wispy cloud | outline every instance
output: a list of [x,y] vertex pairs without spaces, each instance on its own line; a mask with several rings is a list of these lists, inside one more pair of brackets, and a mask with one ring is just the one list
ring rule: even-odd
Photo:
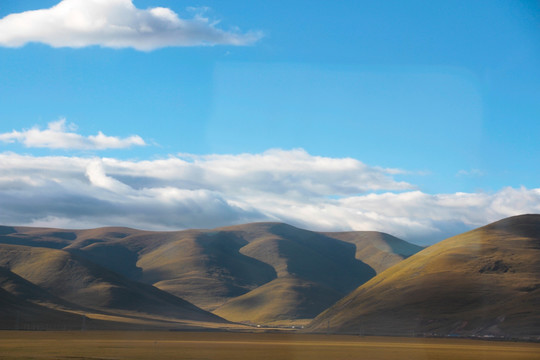
[[465,170],[461,169],[463,170],[459,170],[456,175],[458,177],[480,177],[485,175],[485,174],[482,170],[478,169]]
[[30,148],[70,149],[71,150],[98,150],[127,148],[133,146],[142,146],[146,145],[145,141],[138,135],[130,136],[126,138],[121,138],[112,136],[108,136],[99,131],[97,135],[83,136],[74,132],[76,128],[73,124],[66,125],[66,118],[49,123],[47,128],[43,130],[36,126],[32,128],[20,131],[14,130],[11,132],[0,134],[0,141],[6,143],[19,142]]
[[210,228],[230,224],[269,220],[286,222],[314,230],[378,230],[423,243],[430,243],[448,236],[509,216],[525,213],[540,213],[540,189],[505,188],[493,193],[427,194],[415,189],[413,185],[393,179],[395,170],[369,166],[355,159],[313,156],[302,150],[271,150],[260,154],[216,155],[199,156],[186,154],[153,161],[128,161],[110,158],[62,157],[58,156],[38,157],[7,153],[0,153],[0,197],[2,204],[0,223],[47,226],[84,227],[119,225],[148,229]]
[[9,15],[0,20],[0,45],[10,47],[19,47],[31,42],[40,42],[55,47],[68,47],[77,48],[95,45],[112,48],[125,48],[129,47],[144,51],[173,46],[233,45],[249,45],[259,40],[263,34],[259,32],[250,32],[226,31],[218,28],[217,23],[210,20],[198,11],[192,19],[182,19],[173,11],[167,8],[159,7],[138,10],[130,0],[64,0],[52,8],[24,12]]

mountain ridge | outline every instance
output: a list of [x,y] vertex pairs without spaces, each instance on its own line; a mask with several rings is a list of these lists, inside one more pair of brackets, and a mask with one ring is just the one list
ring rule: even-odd
[[[370,232],[356,238],[353,232],[349,232],[345,240],[338,238],[338,233],[327,234],[301,229],[284,223],[265,222],[231,226],[206,230],[196,229],[177,231],[158,232],[116,227],[78,230],[0,226],[0,246],[28,246],[34,248],[47,248],[68,253],[109,270],[132,281],[147,283],[233,321],[254,322],[272,322],[276,319],[287,321],[310,319],[365,281],[376,275],[377,271],[363,261],[363,255],[356,250],[362,243],[379,244],[377,252],[391,259],[383,264],[377,265],[379,270],[401,260],[404,256],[393,251],[384,240],[386,235]],[[420,248],[393,237],[398,243],[414,252]],[[284,297],[275,297],[271,293],[278,288]],[[271,299],[282,301],[277,307]],[[254,314],[246,319],[245,314]]]

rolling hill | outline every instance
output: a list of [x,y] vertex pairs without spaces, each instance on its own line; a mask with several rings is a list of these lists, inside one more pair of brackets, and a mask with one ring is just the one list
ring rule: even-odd
[[[11,264],[24,278],[29,277],[54,294],[83,306],[92,306],[105,309],[158,311],[164,307],[141,296],[134,297],[141,282],[158,288],[232,321],[263,323],[301,319],[311,319],[345,295],[386,268],[400,261],[421,248],[385,234],[374,232],[318,233],[279,223],[256,223],[208,230],[192,230],[168,232],[155,232],[121,228],[104,228],[84,230],[71,230],[0,226],[0,258],[13,246],[25,246],[43,255],[27,258],[33,252],[27,249],[13,258],[21,261]],[[60,271],[60,264],[68,258],[80,265]],[[54,285],[67,282],[74,288],[85,284],[74,291]],[[86,279],[90,270],[90,279],[99,278],[108,279],[102,283]],[[53,270],[40,271],[38,263],[49,269],[56,262]],[[140,304],[133,304],[133,298],[146,299]],[[45,252],[50,259],[45,266],[43,260]],[[0,261],[0,266],[8,266],[4,257],[4,262]],[[46,278],[39,278],[45,273],[49,273]]]
[[53,309],[30,302],[22,297],[16,296],[0,287],[0,329],[33,330],[49,330],[80,329],[82,326],[82,316]]
[[423,250],[383,272],[358,288],[318,316],[309,326],[309,331],[387,335],[414,335],[423,334],[527,337],[540,335],[540,215],[523,215],[505,219],[472,231],[450,238]]
[[343,296],[343,294],[333,289],[314,282],[291,276],[283,276],[229,301],[214,311],[218,315],[234,321],[253,324],[282,325],[303,324],[324,310]]
[[356,245],[356,252],[355,257],[373,268],[377,274],[396,264],[422,250],[423,247],[409,243],[391,235],[385,233],[373,231],[352,231],[350,232],[332,232],[324,233],[326,236],[348,242]]
[[279,320],[312,318],[346,294],[375,275],[375,270],[354,257],[356,249],[354,245],[316,233],[284,224],[268,223],[226,228],[221,232],[237,234],[249,243],[240,249],[241,253],[272,266],[276,273],[276,279],[245,294],[229,301],[215,310],[216,314],[234,321],[245,321],[263,323]]
[[30,302],[59,310],[72,310],[87,311],[88,309],[63,299],[53,294],[41,287],[23,278],[4,267],[0,267],[0,288],[19,298]]
[[176,319],[209,322],[225,323],[224,320],[166,292],[149,285],[132,281],[76,255],[62,250],[16,245],[5,245],[0,245],[0,276],[0,284],[4,290],[33,303],[72,312],[88,312],[126,316],[131,317],[135,316],[156,319]]
[[67,304],[62,300],[4,268],[0,268],[0,329],[54,329],[59,330],[65,328],[81,328],[82,323],[81,316],[42,305],[38,303],[46,303],[50,305],[59,306]]

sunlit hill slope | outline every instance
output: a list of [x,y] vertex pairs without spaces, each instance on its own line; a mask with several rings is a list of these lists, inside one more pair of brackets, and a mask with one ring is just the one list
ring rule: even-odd
[[423,250],[383,272],[358,288],[316,318],[309,327],[313,331],[389,335],[412,335],[427,334],[450,335],[512,336],[523,337],[540,335],[540,215],[523,215],[505,219],[472,231],[450,238]]

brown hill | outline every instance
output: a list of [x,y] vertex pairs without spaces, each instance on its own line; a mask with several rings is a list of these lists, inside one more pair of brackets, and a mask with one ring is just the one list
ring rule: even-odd
[[114,246],[115,241],[134,234],[144,233],[143,231],[126,228],[115,227],[91,229],[87,230],[71,230],[47,228],[17,227],[0,226],[0,243],[6,244],[21,245],[54,249],[62,249],[75,253],[81,249],[89,249],[96,244],[109,244],[106,248],[97,248],[98,253],[94,254],[90,251],[84,252],[84,257],[94,262],[118,273],[126,276],[134,280],[140,279],[140,268],[136,268],[137,255],[122,246]]
[[133,328],[132,324],[128,325],[118,321],[87,317],[93,312],[89,309],[84,308],[57,297],[6,269],[0,267],[0,329],[33,330],[72,330],[95,329],[120,329]]
[[310,319],[382,270],[403,259],[421,248],[385,234],[374,232],[318,233],[279,223],[256,223],[209,230],[193,230],[170,232],[153,232],[122,228],[105,228],[86,230],[71,230],[13,227],[0,228],[0,243],[62,249],[81,259],[85,259],[131,280],[147,283],[191,302],[200,307],[217,313],[233,321],[267,322],[273,320]]
[[80,327],[82,323],[81,317],[70,313],[49,308],[32,302],[46,302],[49,304],[56,302],[62,303],[63,301],[35,285],[23,279],[5,268],[0,267],[0,329],[62,329],[65,327],[73,328],[73,325]]
[[355,258],[356,249],[354,245],[328,237],[322,234],[301,229],[285,224],[261,223],[220,229],[220,231],[234,234],[247,240],[248,244],[240,249],[241,253],[273,266],[278,278],[244,295],[231,300],[217,309],[215,313],[232,321],[268,322],[279,320],[312,318],[346,294],[375,275],[375,270]]
[[214,311],[217,315],[243,323],[258,324],[291,324],[304,319],[312,319],[315,315],[320,313],[343,296],[340,292],[317,283],[291,276],[286,276],[278,278],[228,302]]
[[318,316],[310,325],[311,331],[389,335],[414,335],[418,334],[523,336],[540,335],[540,215],[524,215],[506,219],[472,231],[447,239],[416,254],[383,272],[360,287]]
[[0,287],[13,295],[30,302],[62,310],[78,310],[83,311],[87,309],[80,306],[69,302],[59,297],[52,294],[46,290],[17,275],[6,268],[0,266]]
[[36,304],[30,302],[21,297],[16,296],[0,287],[0,329],[35,330],[57,330],[78,328],[80,329],[82,325],[82,319],[80,315],[70,313],[52,309]]
[[409,243],[391,235],[385,233],[373,231],[352,231],[350,232],[333,232],[323,233],[327,236],[354,244],[356,247],[356,252],[355,257],[373,268],[377,274],[396,264],[422,250],[423,247]]
[[61,250],[15,245],[0,245],[0,265],[44,290],[40,293],[36,290],[29,291],[28,286],[22,287],[20,283],[15,286],[11,285],[11,291],[24,293],[26,298],[44,302],[52,300],[48,294],[66,301],[79,307],[89,308],[109,312],[157,316],[188,320],[223,322],[220,318],[198,308],[194,305],[150,285],[134,282],[78,256]]
[[[317,233],[282,224],[270,223],[258,223],[211,230],[195,230],[167,233],[142,233],[114,242],[114,246],[137,252],[138,256],[136,266],[140,268],[142,280],[190,301],[208,310],[214,310],[228,301],[232,301],[256,289],[260,292],[269,287],[259,288],[278,278],[287,277],[313,284],[332,293],[333,297],[325,296],[318,297],[319,305],[309,307],[314,310],[308,314],[290,308],[301,306],[291,299],[286,306],[283,302],[279,313],[274,313],[274,318],[282,318],[284,314],[302,314],[311,318],[357,286],[376,274],[371,268],[354,258],[355,246]],[[104,253],[113,243],[97,243],[80,250],[91,254]],[[223,308],[216,312],[235,322],[241,320]],[[251,313],[267,313],[261,307],[245,309]],[[306,287],[294,286],[293,291],[300,291]]]
[[275,270],[269,265],[254,258],[242,254],[240,249],[249,243],[234,233],[214,231],[187,231],[176,233],[174,238],[154,249],[141,251],[138,265],[142,268],[144,281],[155,284],[159,288],[185,298],[206,309],[212,310],[229,299],[239,296],[268,282],[276,277]]

